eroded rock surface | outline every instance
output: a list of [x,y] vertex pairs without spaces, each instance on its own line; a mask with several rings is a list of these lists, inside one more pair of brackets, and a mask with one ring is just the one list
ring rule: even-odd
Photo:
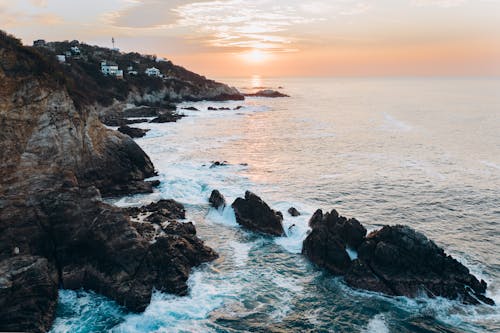
[[262,199],[250,191],[246,191],[245,198],[238,198],[233,202],[232,207],[234,209],[237,223],[250,230],[274,236],[280,236],[285,235],[282,223],[283,217],[281,212],[272,210]]
[[[483,280],[479,281],[466,267],[450,256],[424,235],[407,226],[386,226],[366,236],[366,229],[355,219],[347,219],[341,216],[334,210],[323,215],[322,211],[318,209],[309,222],[312,230],[304,241],[302,253],[318,266],[323,267],[337,275],[343,275],[346,282],[352,287],[385,293],[391,295],[413,297],[425,294],[431,297],[439,296],[451,299],[457,299],[468,304],[477,304],[481,301],[493,305],[493,301],[484,295],[487,285]],[[350,256],[348,250],[357,254],[357,258]]]

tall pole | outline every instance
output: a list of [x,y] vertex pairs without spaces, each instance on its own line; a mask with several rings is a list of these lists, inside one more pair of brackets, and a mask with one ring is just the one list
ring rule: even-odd
[[115,47],[115,40],[113,36],[112,38],[113,50]]

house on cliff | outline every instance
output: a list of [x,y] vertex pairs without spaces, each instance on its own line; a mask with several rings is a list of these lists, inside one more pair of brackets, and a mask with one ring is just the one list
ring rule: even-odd
[[163,77],[163,76],[160,71],[160,70],[154,67],[150,67],[152,68],[148,68],[145,70],[145,74],[151,77]]
[[108,76],[113,76],[117,78],[123,78],[123,70],[120,70],[117,64],[105,61],[101,61],[101,71],[103,75]]

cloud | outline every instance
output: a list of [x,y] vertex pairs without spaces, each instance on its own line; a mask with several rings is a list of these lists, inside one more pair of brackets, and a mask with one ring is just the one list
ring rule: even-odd
[[468,0],[412,0],[412,3],[417,6],[436,6],[444,8],[455,7],[459,6],[465,3]]
[[317,0],[309,2],[304,2],[300,0],[276,1],[270,0],[203,0],[199,1],[173,0],[168,1],[152,0],[135,0],[122,10],[107,15],[106,19],[108,23],[116,27],[134,29],[172,29],[187,32],[186,38],[191,41],[200,42],[209,47],[243,51],[247,49],[256,48],[274,52],[288,52],[296,50],[295,42],[301,39],[301,30],[297,27],[303,27],[302,32],[307,30],[308,24],[347,15],[357,15],[365,12],[372,7],[365,3],[353,0],[341,0],[337,1]]
[[30,0],[30,2],[33,6],[37,7],[46,8],[48,4],[48,0]]

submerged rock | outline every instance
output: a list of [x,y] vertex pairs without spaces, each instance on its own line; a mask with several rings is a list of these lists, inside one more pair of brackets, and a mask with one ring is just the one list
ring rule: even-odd
[[186,116],[184,115],[182,115],[175,112],[168,111],[168,112],[161,113],[158,117],[152,120],[151,119],[151,123],[160,123],[175,122],[180,119]]
[[210,204],[215,208],[224,207],[226,206],[226,201],[223,195],[217,190],[213,190],[211,193],[209,200]]
[[210,167],[211,168],[213,168],[221,166],[225,166],[229,165],[228,161],[212,161],[212,163]]
[[[487,287],[485,282],[473,276],[466,267],[450,256],[424,235],[404,225],[387,226],[366,236],[366,229],[356,220],[342,217],[334,210],[324,215],[319,209],[310,220],[311,232],[304,241],[302,253],[317,265],[325,268],[336,275],[343,275],[347,284],[353,287],[399,296],[416,297],[422,294],[432,297],[440,296],[450,299],[457,299],[467,304],[477,304],[481,301],[491,305],[494,301],[484,296]],[[357,258],[350,258],[347,248],[357,252]]]
[[194,111],[198,111],[200,110],[195,107],[191,106],[189,107],[185,107],[182,109],[187,110]]
[[245,198],[238,198],[233,202],[232,207],[234,209],[237,223],[250,230],[275,236],[281,236],[285,235],[282,223],[283,217],[281,213],[273,210],[259,197],[250,191],[246,191]]
[[148,129],[144,129],[132,127],[125,125],[118,128],[118,131],[131,137],[132,138],[140,138],[146,135],[146,133],[150,130]]
[[291,96],[281,93],[281,92],[269,89],[264,89],[266,90],[262,90],[255,92],[257,93],[245,94],[245,96],[252,97],[263,97],[272,98],[285,97],[289,97]]
[[299,211],[294,207],[290,207],[288,210],[288,212],[292,217],[296,217],[301,215]]

